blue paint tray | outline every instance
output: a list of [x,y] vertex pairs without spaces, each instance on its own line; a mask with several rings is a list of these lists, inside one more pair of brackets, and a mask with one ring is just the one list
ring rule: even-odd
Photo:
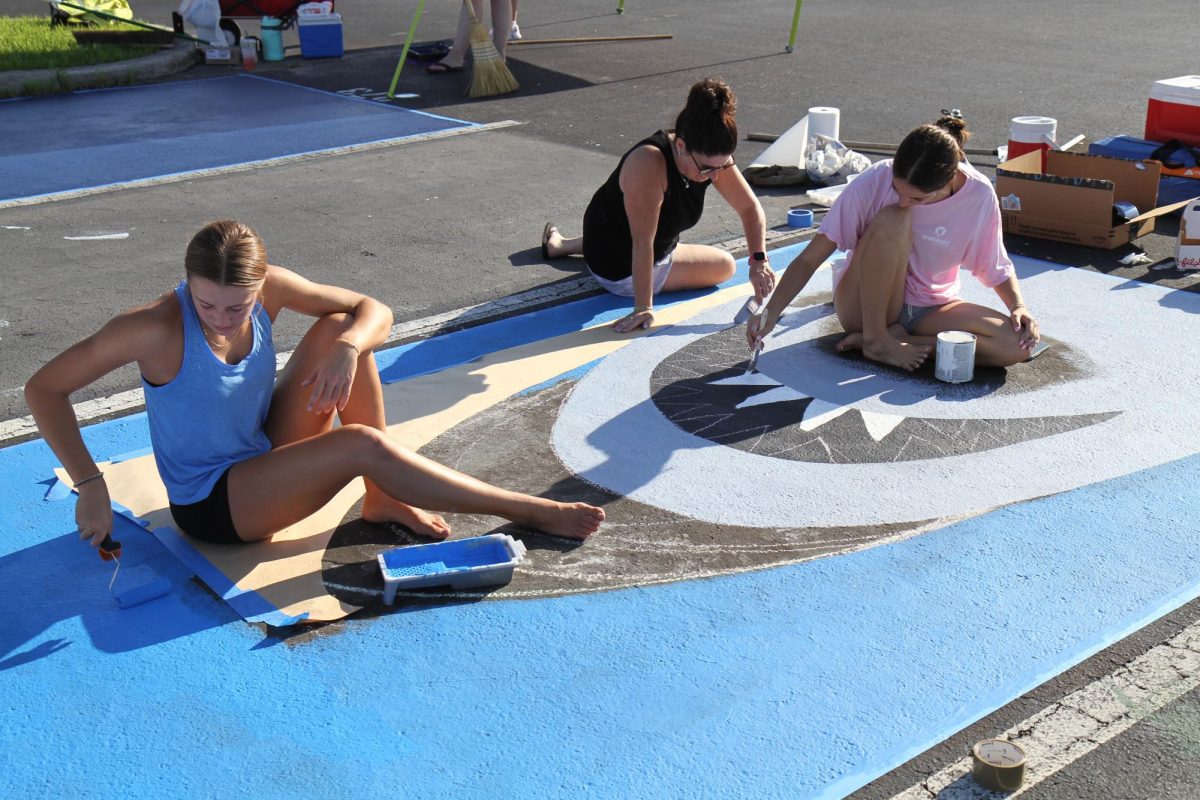
[[436,586],[449,586],[456,590],[507,584],[511,581],[514,567],[523,559],[526,549],[523,543],[506,534],[491,534],[484,536],[396,548],[382,552],[377,556],[384,583],[384,603],[392,605],[399,588],[409,589]]

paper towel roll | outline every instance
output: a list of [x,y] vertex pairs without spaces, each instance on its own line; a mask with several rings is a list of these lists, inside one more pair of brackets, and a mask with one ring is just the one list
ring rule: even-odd
[[813,107],[808,110],[809,131],[809,137],[820,134],[836,140],[840,140],[840,109],[830,107]]

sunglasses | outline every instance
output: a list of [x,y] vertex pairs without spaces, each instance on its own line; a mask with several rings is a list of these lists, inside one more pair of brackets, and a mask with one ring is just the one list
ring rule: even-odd
[[700,176],[705,176],[721,172],[730,168],[736,165],[736,161],[732,156],[727,163],[717,166],[702,166],[696,159],[694,155],[689,148],[688,153],[692,160]]

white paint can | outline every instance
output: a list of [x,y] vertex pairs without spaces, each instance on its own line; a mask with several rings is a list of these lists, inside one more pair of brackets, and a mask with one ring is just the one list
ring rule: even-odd
[[973,377],[976,343],[976,335],[961,331],[945,331],[937,335],[935,359],[935,378],[950,383],[962,383],[971,381]]

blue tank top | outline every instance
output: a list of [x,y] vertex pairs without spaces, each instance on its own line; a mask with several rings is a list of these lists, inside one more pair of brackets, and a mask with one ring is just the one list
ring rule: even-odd
[[209,348],[185,280],[174,289],[182,312],[184,340],[183,355],[178,374],[169,382],[158,387],[142,379],[154,457],[171,502],[181,506],[207,499],[220,475],[231,465],[271,450],[271,444],[263,428],[271,400],[276,368],[270,317],[258,302],[252,312],[253,344],[249,354],[236,365],[225,364]]

